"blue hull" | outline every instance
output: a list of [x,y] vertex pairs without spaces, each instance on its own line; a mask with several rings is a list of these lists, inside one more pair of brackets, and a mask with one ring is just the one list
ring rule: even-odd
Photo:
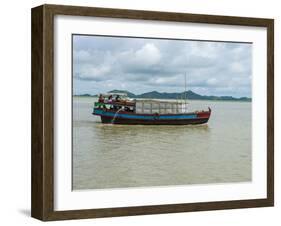
[[120,111],[122,112],[117,112],[109,110],[104,110],[99,108],[95,108],[93,114],[101,117],[102,123],[121,124],[125,124],[156,125],[179,125],[196,124],[200,124],[207,123],[209,119],[211,111],[200,112],[198,113],[194,112],[192,113],[176,114],[141,114],[131,113]]

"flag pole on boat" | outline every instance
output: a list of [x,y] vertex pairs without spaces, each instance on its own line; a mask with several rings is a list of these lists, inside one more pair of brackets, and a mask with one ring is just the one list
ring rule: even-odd
[[186,72],[185,75],[185,97],[184,95],[185,99],[185,102],[184,100],[185,105],[184,109],[186,113],[186,106],[187,102],[186,101],[186,95],[187,95],[186,91],[187,93],[186,88]]

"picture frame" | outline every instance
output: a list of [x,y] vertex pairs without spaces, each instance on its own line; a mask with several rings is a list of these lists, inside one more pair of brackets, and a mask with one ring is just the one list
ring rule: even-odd
[[[32,123],[32,163],[31,172],[32,176],[31,197],[31,213],[32,217],[45,221],[123,216],[170,213],[230,209],[274,206],[274,19],[253,18],[177,13],[133,10],[55,5],[42,5],[32,9]],[[266,146],[266,198],[252,199],[198,202],[188,203],[182,202],[170,204],[147,205],[83,209],[76,209],[57,211],[54,207],[56,196],[54,192],[55,183],[54,158],[54,112],[56,107],[54,103],[54,39],[56,30],[54,28],[54,18],[58,15],[81,17],[95,17],[102,18],[134,20],[161,22],[175,22],[184,23],[207,24],[230,26],[239,26],[247,28],[256,27],[266,28],[267,37],[266,43],[267,51],[266,62],[267,70],[266,74],[267,88],[267,112],[266,119],[267,123]]]

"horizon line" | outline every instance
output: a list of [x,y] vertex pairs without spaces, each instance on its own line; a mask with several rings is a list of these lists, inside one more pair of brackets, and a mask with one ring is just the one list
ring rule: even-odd
[[[205,96],[212,97],[210,96],[217,97],[230,97],[238,99],[241,98],[245,98],[252,99],[252,97],[247,96],[243,96],[237,97],[230,95],[204,95],[195,92],[189,89],[190,90],[179,92],[160,92],[156,90],[154,90],[138,94],[136,94],[130,91],[126,90],[121,90],[115,89],[122,92],[127,92],[132,93],[132,94],[137,96],[142,95],[147,93],[156,92],[160,93],[161,94],[167,93],[169,94],[173,93],[174,94],[180,94],[191,91],[190,92],[194,93],[203,97]],[[101,94],[101,92],[94,94],[89,93],[73,94],[71,95],[76,96],[88,95],[93,96]],[[102,92],[105,93],[111,93],[109,92],[116,90],[114,89],[107,92]]]

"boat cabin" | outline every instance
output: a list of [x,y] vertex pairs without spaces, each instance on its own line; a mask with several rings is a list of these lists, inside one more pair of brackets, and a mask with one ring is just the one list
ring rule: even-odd
[[157,113],[160,114],[176,114],[183,113],[187,112],[187,103],[182,103],[184,102],[169,100],[171,101],[165,100],[166,101],[154,100],[137,100],[136,103],[136,113],[145,114],[153,114]]

